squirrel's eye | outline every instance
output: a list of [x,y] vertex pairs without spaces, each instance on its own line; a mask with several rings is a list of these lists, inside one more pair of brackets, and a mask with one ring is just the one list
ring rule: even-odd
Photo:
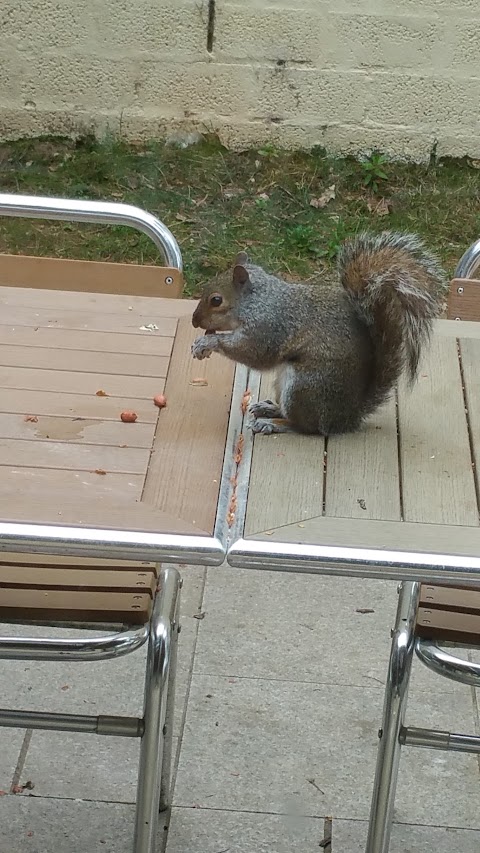
[[222,296],[218,295],[215,295],[210,298],[210,303],[212,307],[220,307],[223,301]]

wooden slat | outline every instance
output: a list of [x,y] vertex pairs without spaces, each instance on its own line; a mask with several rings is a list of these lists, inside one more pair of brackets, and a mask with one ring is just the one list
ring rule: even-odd
[[[255,435],[245,528],[246,536],[292,523],[302,523],[305,519],[322,513],[323,495],[324,439],[319,436],[304,436],[293,434],[275,434],[268,436]],[[267,375],[262,377],[260,391],[260,399],[272,399],[274,394],[272,377]]]
[[[179,321],[166,387],[168,406],[160,412],[151,459],[142,500],[150,505],[169,512],[211,535],[213,530],[222,469],[234,374],[234,364],[218,354],[200,365],[191,358],[191,344],[196,335],[192,327],[190,318],[186,317]],[[192,379],[203,374],[208,383],[205,387],[192,385]]]
[[443,610],[420,607],[418,611],[415,632],[417,636],[427,639],[464,644],[471,646],[480,645],[480,615],[475,615],[455,612],[450,610]]
[[[144,335],[154,339],[164,336],[174,336],[177,324],[177,318],[161,316],[158,312],[145,314],[137,314],[133,312],[117,313],[97,312],[93,309],[80,311],[42,307],[31,308],[27,306],[12,304],[5,305],[5,301],[0,300],[0,306],[3,323],[0,327],[0,337],[3,328],[7,325],[13,328],[19,327],[33,330],[50,328],[96,332],[112,332],[123,335]],[[158,328],[153,330],[141,329],[153,323]],[[112,307],[112,312],[117,308],[116,303]],[[4,323],[8,317],[8,324]]]
[[480,339],[480,323],[476,322],[462,321],[460,324],[458,321],[450,320],[439,320],[434,323],[434,333],[436,337],[444,337],[455,338],[461,335],[462,338],[469,338]]
[[422,584],[420,591],[420,606],[425,608],[445,610],[452,610],[456,612],[478,613],[480,616],[480,590],[478,589],[461,587],[441,586]]
[[[55,258],[2,254],[0,258],[0,282],[11,287],[47,288],[52,290],[94,292],[109,294],[137,294],[149,297],[181,297],[183,288],[183,277],[180,271],[174,268],[145,265],[60,259]],[[169,284],[165,283],[167,277],[174,280]]]
[[127,571],[141,571],[145,570],[152,573],[158,578],[158,564],[147,561],[118,561],[110,559],[102,559],[82,557],[82,558],[75,557],[40,554],[31,555],[17,552],[2,551],[0,553],[0,567],[10,566],[17,570],[17,567],[24,567],[30,569],[49,569],[62,570],[67,567],[75,571],[89,569],[97,571],[112,570],[116,572]]
[[80,443],[86,445],[101,445],[115,447],[123,446],[128,439],[128,447],[150,449],[154,433],[154,424],[136,423],[135,428],[126,433],[125,424],[119,420],[110,421],[52,416],[39,416],[37,422],[26,421],[24,415],[0,413],[0,439],[18,439],[29,440],[38,444],[49,440],[61,442]]
[[167,506],[164,510],[141,503],[144,476],[112,473],[103,475],[87,472],[78,472],[58,469],[24,468],[11,468],[3,467],[1,471],[2,487],[2,505],[0,511],[0,521],[76,525],[115,529],[202,535],[195,525],[175,516]]
[[399,390],[399,418],[404,516],[406,520],[413,521],[478,526],[478,514],[474,479],[456,343],[454,339],[434,337],[431,348],[421,367],[418,380],[411,392],[402,385]]
[[104,476],[87,471],[74,471],[58,469],[45,469],[34,467],[3,466],[1,470],[1,489],[2,505],[0,511],[0,517],[4,517],[7,512],[11,512],[14,504],[26,505],[31,501],[44,503],[47,495],[52,510],[60,511],[77,499],[95,500],[103,496],[115,502],[115,495],[129,497],[134,501],[140,499],[143,482],[143,474],[112,473]]
[[[138,420],[136,424],[124,424],[125,430],[125,443],[129,443],[138,422],[143,422],[149,424],[156,423],[158,411],[153,404],[151,396],[142,399],[118,396],[99,397],[95,395],[95,391],[87,394],[61,393],[50,391],[7,388],[1,391],[2,411],[6,413],[16,413],[20,415],[53,416],[72,418],[95,419],[120,421],[120,415],[122,411],[133,409],[137,414]],[[155,385],[158,390],[154,393],[163,393],[162,380],[158,380]]]
[[[158,374],[154,377],[135,376],[101,373],[70,372],[66,370],[40,369],[18,367],[14,369],[0,366],[0,388],[33,390],[49,392],[54,392],[58,394],[75,394],[89,396],[95,396],[98,390],[104,390],[109,397],[137,399],[152,399],[155,394],[162,392],[168,367],[168,359],[158,358]],[[101,367],[101,355],[97,366]],[[132,409],[131,403],[125,407]],[[107,404],[107,398],[103,398]]]
[[0,325],[0,340],[2,344],[7,344],[12,348],[28,347],[77,350],[81,351],[96,352],[143,354],[157,357],[170,355],[175,328],[171,329],[171,334],[167,335],[156,332],[140,331],[130,334],[110,332],[101,332],[90,330],[81,330],[69,329],[67,334],[64,329],[56,327],[12,326]]
[[8,466],[65,469],[79,471],[91,471],[96,469],[129,474],[145,474],[150,454],[149,449],[138,449],[127,447],[119,447],[88,445],[70,442],[59,443],[52,441],[46,441],[39,443],[32,441],[0,439],[0,466]]
[[[477,557],[480,553],[480,529],[476,527],[464,527],[460,525],[446,525],[431,523],[424,524],[420,523],[320,517],[305,521],[300,530],[297,523],[274,529],[268,541],[315,544],[338,547],[343,546],[356,549],[364,549],[377,548],[385,550],[400,550],[410,553],[421,552],[437,554],[450,554],[469,557]],[[259,533],[250,538],[265,539],[265,533]]]
[[116,622],[130,624],[143,624],[149,620],[152,608],[152,599],[149,593],[142,592],[132,593],[102,592],[78,592],[50,590],[2,589],[0,601],[0,621],[16,620],[29,621],[39,620],[44,621],[51,620],[55,622],[97,622],[101,623]]
[[126,296],[110,294],[93,294],[86,292],[68,292],[34,288],[11,288],[4,286],[0,286],[0,304],[12,308],[25,306],[32,311],[49,309],[71,312],[88,312],[89,315],[114,313],[127,319],[133,315],[145,314],[151,318],[149,322],[156,322],[151,314],[165,318],[177,318],[183,316],[191,316],[197,303],[193,300],[156,298],[137,296]]
[[393,398],[373,415],[359,432],[349,435],[329,437],[327,455],[325,510],[326,516],[386,520],[400,520],[400,491],[398,461],[398,450],[395,400]]
[[480,321],[480,280],[453,279],[450,285],[448,303],[448,317],[455,320]]
[[[173,339],[162,338],[164,344],[171,340],[166,356],[154,355],[115,353],[95,351],[95,344],[92,340],[93,351],[79,351],[63,348],[60,343],[59,348],[23,347],[0,345],[0,368],[14,367],[19,370],[24,369],[42,370],[85,374],[100,375],[116,375],[134,377],[165,377]],[[66,339],[69,333],[65,332]],[[4,368],[2,375],[6,372]]]
[[16,565],[11,566],[0,565],[0,608],[1,606],[3,589],[5,589],[68,590],[74,595],[77,591],[118,592],[130,593],[147,592],[153,599],[157,583],[155,574],[151,571],[119,571],[115,568],[101,570],[97,569],[55,568],[27,568]]

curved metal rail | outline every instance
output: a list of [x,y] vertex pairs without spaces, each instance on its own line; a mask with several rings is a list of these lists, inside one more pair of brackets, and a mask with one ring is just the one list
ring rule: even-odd
[[130,226],[147,235],[154,243],[164,257],[166,264],[181,271],[183,267],[181,252],[177,241],[166,225],[150,213],[132,205],[102,201],[92,201],[17,195],[13,194],[0,194],[0,216],[4,216],[59,220],[65,221]]
[[461,278],[466,279],[471,278],[480,265],[480,240],[478,240],[471,245],[461,257],[454,272],[454,278]]
[[469,685],[475,687],[480,687],[480,664],[461,659],[452,655],[434,643],[426,640],[418,639],[415,645],[415,651],[419,659],[430,669],[437,674],[454,681]]

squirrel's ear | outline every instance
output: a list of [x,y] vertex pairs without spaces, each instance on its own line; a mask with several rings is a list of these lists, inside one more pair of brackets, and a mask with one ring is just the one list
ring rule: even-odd
[[243,265],[237,263],[234,268],[233,273],[233,285],[239,288],[244,287],[244,286],[249,283],[249,276],[247,271]]
[[247,262],[248,264],[248,256],[246,252],[240,252],[237,256],[235,260],[235,265],[239,265],[244,266]]

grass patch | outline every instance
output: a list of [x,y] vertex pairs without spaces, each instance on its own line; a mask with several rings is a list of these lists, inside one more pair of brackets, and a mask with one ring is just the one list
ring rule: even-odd
[[[184,150],[153,142],[140,147],[112,139],[101,142],[89,137],[76,142],[54,138],[0,144],[0,191],[122,201],[140,206],[159,216],[170,227],[180,243],[185,265],[186,293],[195,295],[200,284],[214,273],[229,266],[238,250],[247,248],[253,259],[268,269],[293,278],[331,274],[339,244],[347,236],[363,229],[378,231],[387,228],[417,232],[440,254],[450,274],[467,246],[480,236],[480,171],[478,162],[445,160],[424,165],[390,163],[377,153],[361,164],[352,158],[332,158],[319,148],[307,153],[279,151],[269,146],[239,154],[225,150],[214,137]],[[0,252],[88,259],[155,263],[159,260],[155,247],[146,237],[130,229],[3,218],[0,222]]]

